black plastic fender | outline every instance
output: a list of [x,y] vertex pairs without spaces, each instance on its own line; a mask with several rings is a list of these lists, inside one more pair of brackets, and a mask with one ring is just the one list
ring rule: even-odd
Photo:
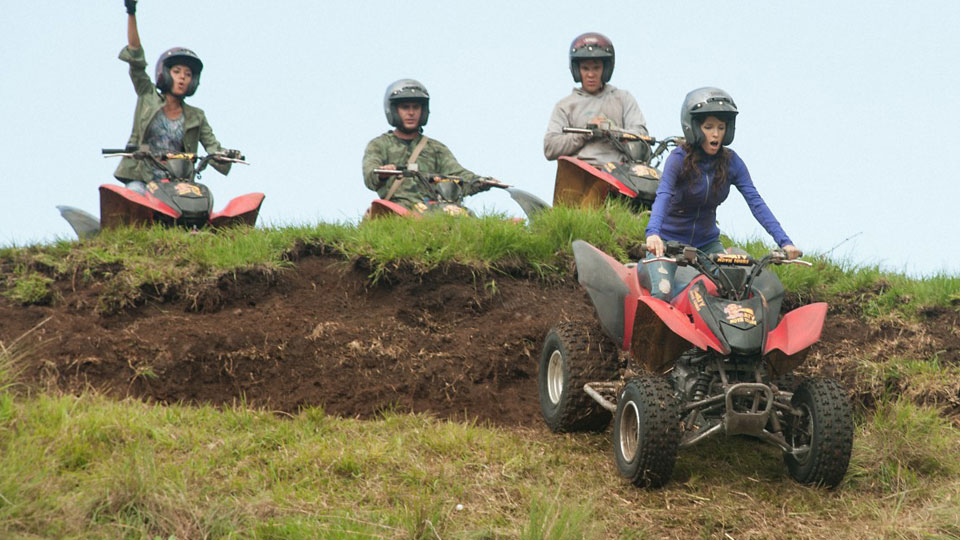
[[[621,349],[628,349],[639,298],[642,294],[636,268],[629,268],[585,241],[575,240],[572,245],[577,267],[578,281],[587,291],[596,310],[603,330]],[[646,272],[641,275],[646,278]]]

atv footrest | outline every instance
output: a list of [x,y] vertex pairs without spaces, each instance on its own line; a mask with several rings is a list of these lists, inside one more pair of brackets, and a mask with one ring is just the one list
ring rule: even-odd
[[600,405],[611,412],[615,414],[617,406],[617,395],[622,386],[622,382],[618,381],[608,381],[604,382],[592,382],[584,385],[584,391]]

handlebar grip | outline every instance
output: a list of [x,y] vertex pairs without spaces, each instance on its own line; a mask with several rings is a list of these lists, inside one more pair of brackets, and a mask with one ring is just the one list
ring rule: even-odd
[[100,150],[103,155],[111,154],[130,153],[130,151],[125,149],[118,149],[104,148]]

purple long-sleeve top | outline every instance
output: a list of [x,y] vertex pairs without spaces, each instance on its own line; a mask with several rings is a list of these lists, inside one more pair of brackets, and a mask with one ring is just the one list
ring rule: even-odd
[[727,148],[732,153],[727,176],[728,182],[716,193],[712,188],[716,158],[711,156],[700,162],[701,175],[687,186],[678,188],[677,181],[686,152],[679,146],[668,156],[646,230],[646,236],[657,235],[664,241],[677,241],[700,248],[719,239],[720,231],[716,221],[716,208],[728,197],[731,185],[735,185],[743,196],[755,218],[773,238],[777,245],[781,247],[793,243],[787,235],[756,189],[744,162],[736,153]]

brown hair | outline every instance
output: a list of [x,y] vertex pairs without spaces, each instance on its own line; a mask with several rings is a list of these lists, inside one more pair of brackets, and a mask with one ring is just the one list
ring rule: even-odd
[[[700,177],[702,173],[700,165],[708,156],[701,146],[686,142],[682,146],[685,153],[678,179],[678,187],[683,189]],[[722,145],[714,163],[714,180],[712,188],[714,194],[718,193],[727,182],[730,161],[732,152]]]

